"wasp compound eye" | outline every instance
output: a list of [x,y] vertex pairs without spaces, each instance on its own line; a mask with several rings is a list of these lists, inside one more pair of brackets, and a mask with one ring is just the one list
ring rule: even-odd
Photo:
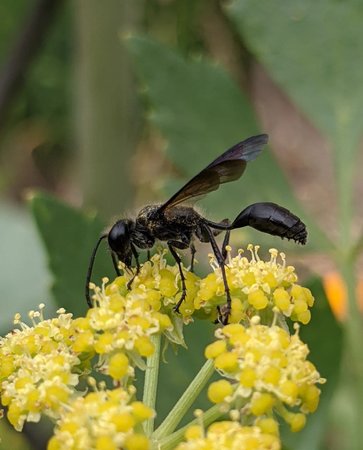
[[130,225],[128,221],[121,220],[115,223],[111,229],[108,235],[108,242],[110,247],[114,252],[118,253],[122,252],[125,248],[129,247],[130,241],[130,235],[131,231],[130,229]]

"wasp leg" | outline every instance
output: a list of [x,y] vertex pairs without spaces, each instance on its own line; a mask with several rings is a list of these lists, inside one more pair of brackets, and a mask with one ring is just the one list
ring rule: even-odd
[[190,271],[193,272],[194,272],[194,264],[196,249],[193,243],[190,244],[191,256],[191,260]]
[[119,261],[116,254],[113,252],[111,252],[112,260],[114,268],[118,277],[119,275],[120,277],[121,273],[118,266]]
[[226,248],[229,244],[230,236],[230,231],[228,230],[225,235],[224,238],[222,246],[222,256],[224,261],[225,261],[227,256],[227,252]]
[[[229,244],[230,236],[230,230],[227,230],[225,235],[224,238],[222,246],[222,252],[223,260],[225,261],[227,256],[227,252],[226,248]],[[228,226],[230,225],[230,223],[229,219],[224,219],[221,223]]]
[[218,315],[219,313],[218,322],[224,325],[228,324],[228,320],[231,312],[231,298],[230,291],[227,280],[225,269],[225,261],[223,255],[220,250],[217,244],[212,231],[207,224],[203,223],[203,227],[205,231],[209,236],[209,240],[211,244],[214,254],[217,260],[218,264],[221,269],[222,276],[226,295],[226,304],[222,312],[220,308],[218,308]]
[[179,312],[179,309],[186,296],[186,286],[185,281],[186,279],[182,269],[181,263],[181,259],[177,252],[176,252],[175,248],[184,249],[188,248],[190,246],[187,243],[178,241],[171,240],[167,242],[168,247],[178,266],[179,271],[181,280],[182,288],[182,293],[181,297],[175,306],[174,309],[175,312]]
[[130,290],[133,282],[135,278],[139,273],[140,272],[139,253],[138,253],[134,244],[130,243],[131,249],[136,262],[136,271],[133,275],[131,279],[128,281],[127,285],[127,289]]
[[230,233],[230,222],[227,218],[217,223],[204,219],[201,226],[196,230],[196,234],[201,242],[210,242],[209,235],[205,230],[204,227],[206,225],[213,230],[212,232],[214,237],[219,235],[222,231],[226,231],[223,242],[222,247],[222,254],[224,261],[227,255],[226,246],[229,245]]

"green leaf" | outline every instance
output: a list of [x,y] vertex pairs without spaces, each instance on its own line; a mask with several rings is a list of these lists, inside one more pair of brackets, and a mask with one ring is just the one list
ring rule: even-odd
[[313,362],[322,377],[326,378],[328,382],[320,387],[322,391],[320,403],[316,412],[308,416],[306,426],[300,433],[292,433],[285,427],[282,428],[282,438],[284,445],[295,450],[316,450],[320,449],[327,429],[327,423],[329,419],[329,413],[331,410],[332,400],[337,388],[342,359],[343,341],[343,335],[342,330],[332,313],[327,301],[322,284],[320,279],[313,279],[305,286],[310,288],[315,298],[315,302],[312,312],[312,318],[310,323],[306,326],[301,327],[300,332],[300,337],[308,346],[310,350],[309,360]]
[[0,242],[0,252],[1,256],[0,263],[1,304],[0,323],[1,335],[13,329],[13,322],[14,314],[19,312],[26,319],[28,311],[36,308],[43,301],[47,306],[46,315],[52,307],[52,303],[47,300],[47,285],[49,280],[44,255],[35,229],[27,212],[1,202],[0,215],[0,234],[2,238]]
[[[139,37],[132,37],[126,42],[134,60],[137,72],[145,87],[145,92],[153,108],[150,114],[150,121],[162,131],[168,142],[168,155],[185,176],[184,180],[194,175],[228,147],[249,136],[261,132],[250,103],[238,87],[222,68],[203,59],[185,60],[172,50],[147,38]],[[298,203],[284,175],[267,148],[258,159],[250,163],[241,181],[225,185],[218,191],[210,194],[204,203],[218,221],[226,217],[233,218],[250,203],[258,201],[272,201],[283,205],[302,217],[307,224],[311,233],[310,245],[320,248],[324,246],[329,247],[327,239],[317,228],[312,218],[308,218]],[[178,180],[178,187],[182,186],[183,180]],[[176,190],[176,182],[169,194]],[[274,238],[269,237],[269,242],[273,242]]]
[[360,119],[363,112],[363,88],[361,80],[363,61],[359,56],[363,51],[363,36],[361,32],[361,24],[363,16],[363,4],[358,0],[341,1],[323,0],[317,2],[313,0],[275,0],[272,7],[268,0],[255,1],[251,0],[236,0],[226,9],[255,55],[265,66],[274,78],[302,109],[327,136],[331,135],[337,125],[347,127],[352,135],[352,139],[356,142],[362,132]]
[[[29,199],[30,207],[38,229],[48,255],[49,267],[53,276],[53,282],[52,291],[58,307],[63,307],[77,316],[84,314],[87,308],[85,297],[85,280],[92,250],[103,228],[101,221],[94,215],[84,213],[69,206],[49,195],[41,193],[36,193]],[[100,249],[92,279],[96,284],[100,285],[102,277],[109,275],[112,264],[105,250]]]

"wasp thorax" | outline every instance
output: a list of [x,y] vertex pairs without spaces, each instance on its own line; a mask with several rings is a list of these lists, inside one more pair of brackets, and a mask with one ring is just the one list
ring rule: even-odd
[[127,220],[123,219],[125,220],[120,220],[115,223],[111,229],[108,235],[108,242],[111,249],[117,253],[124,250],[124,249],[129,247],[130,243],[131,234],[133,227],[133,223],[131,220]]

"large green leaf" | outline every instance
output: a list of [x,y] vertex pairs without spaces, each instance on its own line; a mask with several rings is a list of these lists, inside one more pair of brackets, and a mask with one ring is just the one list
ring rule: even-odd
[[235,0],[227,10],[257,58],[263,63],[273,77],[327,136],[333,134],[336,126],[348,128],[354,142],[362,135],[361,118],[363,111],[363,86],[361,80],[363,61],[360,56],[363,51],[363,35],[360,30],[363,17],[363,3],[358,0],[339,1],[331,0],[275,0],[272,5],[269,0]]
[[[145,92],[152,105],[150,119],[162,132],[168,142],[168,155],[186,177],[190,177],[205,166],[220,153],[233,144],[249,136],[260,132],[254,113],[248,100],[237,86],[222,68],[202,59],[187,61],[172,50],[147,38],[141,37],[128,38],[128,46],[134,59],[137,72],[145,86]],[[217,220],[226,217],[233,218],[252,201],[273,201],[287,207],[302,217],[307,223],[311,237],[311,246],[328,246],[326,239],[318,230],[312,218],[308,218],[298,203],[283,173],[267,148],[256,161],[251,162],[241,181],[226,185],[215,193],[211,193],[204,203]],[[269,242],[273,242],[273,238],[269,237]],[[172,189],[176,190],[176,182]],[[178,187],[183,182],[179,180]]]
[[316,450],[320,449],[327,429],[328,419],[329,421],[333,396],[336,392],[341,367],[343,344],[343,335],[342,330],[332,313],[327,301],[322,284],[320,279],[314,279],[306,285],[311,289],[315,299],[315,304],[312,310],[312,317],[311,321],[308,325],[301,328],[300,333],[301,338],[308,346],[310,350],[309,358],[316,366],[322,377],[326,378],[327,382],[321,388],[322,392],[320,404],[316,412],[308,416],[307,425],[300,433],[292,433],[283,427],[282,439],[285,446],[294,450]]
[[[58,307],[64,307],[77,316],[85,313],[87,307],[85,297],[85,280],[92,250],[104,226],[95,215],[87,214],[73,208],[46,194],[39,193],[32,196],[30,200],[30,206],[48,255],[49,266],[53,276],[52,291]],[[109,269],[112,265],[105,251],[100,248],[92,280],[99,285],[102,277],[109,275]]]

